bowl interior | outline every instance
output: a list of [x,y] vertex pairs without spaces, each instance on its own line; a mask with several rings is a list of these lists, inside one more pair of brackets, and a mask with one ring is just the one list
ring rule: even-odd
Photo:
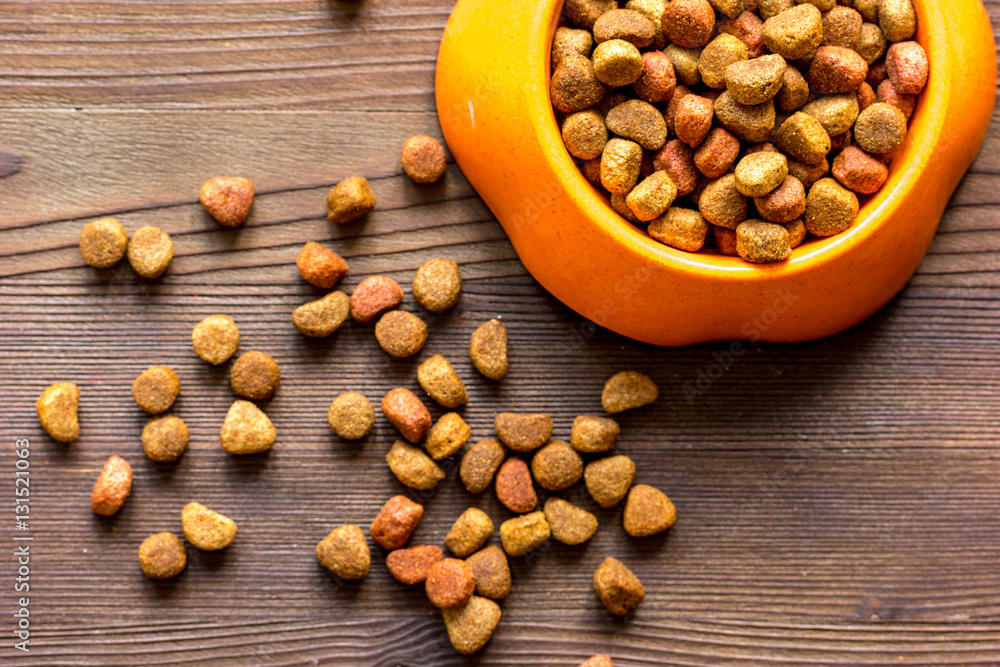
[[545,86],[539,87],[542,125],[538,129],[554,172],[560,174],[567,193],[608,236],[655,263],[691,271],[707,272],[742,280],[776,274],[797,273],[838,256],[870,237],[890,218],[889,213],[900,205],[910,177],[925,167],[935,138],[940,132],[943,103],[946,92],[934,76],[934,36],[926,10],[929,0],[914,0],[918,22],[916,39],[928,52],[932,67],[927,86],[918,98],[915,110],[908,124],[907,137],[889,167],[889,177],[881,190],[873,195],[859,196],[861,207],[854,226],[840,234],[825,238],[810,238],[794,250],[787,261],[775,264],[752,265],[739,258],[723,255],[712,249],[691,253],[675,249],[655,240],[611,209],[608,199],[585,179],[563,144],[555,112],[548,95],[549,85],[551,44],[562,10],[563,0],[556,0],[549,20],[548,35],[536,62],[544,63]]

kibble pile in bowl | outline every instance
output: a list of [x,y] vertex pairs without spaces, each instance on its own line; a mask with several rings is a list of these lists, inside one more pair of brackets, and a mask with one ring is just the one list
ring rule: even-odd
[[853,225],[860,207],[859,197],[876,193],[888,178],[888,167],[906,136],[908,121],[930,72],[927,54],[914,38],[917,19],[911,0],[629,0],[622,8],[616,0],[565,0],[564,20],[553,39],[550,93],[566,147],[590,182],[609,195],[611,208],[657,241],[685,251],[698,252],[713,242],[717,252],[755,263],[783,262],[808,236],[827,237],[844,232]]

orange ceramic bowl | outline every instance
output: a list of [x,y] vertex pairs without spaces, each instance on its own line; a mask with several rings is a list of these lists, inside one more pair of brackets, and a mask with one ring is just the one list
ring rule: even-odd
[[458,0],[445,31],[438,58],[436,89],[438,111],[444,136],[459,166],[503,226],[525,266],[546,289],[584,317],[628,337],[660,345],[677,346],[716,340],[745,339],[784,342],[809,340],[835,334],[871,316],[903,288],[925,255],[947,202],[978,151],[991,118],[996,88],[996,56],[991,24],[979,0],[916,0],[918,40],[928,52],[931,75],[911,120],[907,141],[891,165],[889,179],[880,192],[866,200],[852,229],[834,237],[811,240],[794,250],[790,260],[776,265],[754,265],[712,252],[686,253],[658,243],[617,215],[582,175],[562,143],[548,91],[550,45],[563,1],[558,0],[512,3]]

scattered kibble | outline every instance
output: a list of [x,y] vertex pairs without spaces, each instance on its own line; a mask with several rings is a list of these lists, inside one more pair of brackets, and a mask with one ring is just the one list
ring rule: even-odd
[[501,601],[509,595],[511,588],[511,574],[506,554],[499,546],[490,545],[466,558],[466,562],[472,568],[475,578],[475,594],[484,597],[497,601]]
[[340,437],[349,440],[358,440],[368,435],[374,424],[376,416],[373,407],[367,398],[358,392],[345,392],[339,396],[331,403],[328,413],[328,421],[332,430]]
[[231,367],[230,376],[230,384],[233,391],[236,395],[253,400],[265,400],[273,396],[280,382],[280,369],[275,360],[269,354],[256,350],[251,350],[240,356]]
[[128,243],[127,253],[130,264],[139,275],[145,278],[156,278],[162,275],[167,269],[174,255],[174,246],[170,236],[157,226],[143,226],[136,230],[132,235]]
[[416,271],[412,285],[413,298],[419,305],[432,312],[442,312],[456,305],[460,297],[462,289],[462,279],[459,267],[452,259],[436,258],[423,263]]
[[580,480],[583,474],[584,464],[580,455],[569,443],[559,440],[552,440],[536,452],[531,463],[531,468],[535,481],[544,488],[551,491],[559,491],[570,487]]
[[397,549],[389,553],[386,558],[386,566],[392,576],[398,581],[406,585],[413,585],[425,582],[431,567],[436,563],[444,558],[442,549],[434,545],[417,545],[412,547]]
[[375,196],[367,180],[361,177],[351,177],[345,179],[330,189],[327,198],[327,217],[331,223],[344,224],[358,219],[366,215],[375,208],[376,202]]
[[406,174],[415,182],[421,184],[427,184],[436,182],[444,175],[446,168],[446,157],[444,147],[435,138],[425,135],[416,135],[407,139],[403,145],[401,155],[401,163]]
[[634,537],[647,537],[661,532],[673,526],[676,520],[676,510],[674,505],[665,494],[650,485],[639,484],[632,487],[628,495],[623,520],[625,532]]
[[463,560],[452,558],[444,558],[430,566],[425,583],[426,592],[429,599],[435,606],[441,609],[452,609],[460,607],[470,600],[475,590],[475,577],[471,567]]
[[608,509],[615,507],[624,499],[635,478],[636,472],[636,467],[634,463],[629,457],[622,455],[616,455],[591,462],[585,467],[584,476],[586,488],[595,501],[603,508]]
[[386,459],[390,469],[399,481],[407,487],[419,490],[428,490],[433,488],[445,478],[445,471],[421,450],[408,444],[401,440],[397,440],[387,454]]
[[644,599],[644,590],[641,582],[635,574],[620,561],[614,558],[608,557],[603,561],[594,574],[594,588],[605,607],[612,614],[616,616],[625,616],[635,611]]
[[251,180],[243,177],[213,177],[204,182],[200,189],[199,198],[204,208],[217,222],[227,227],[238,227],[244,224],[249,215],[254,197],[254,186]]
[[335,575],[345,580],[356,580],[363,579],[369,573],[371,555],[365,536],[361,528],[352,524],[347,524],[336,528],[316,545],[316,555],[320,564]]
[[543,509],[546,520],[550,527],[553,538],[567,545],[576,545],[581,544],[591,539],[598,529],[598,521],[595,515],[560,498],[552,497],[546,501]]
[[176,415],[167,415],[155,416],[148,420],[142,431],[141,440],[144,451],[148,458],[157,462],[167,463],[177,461],[185,451],[189,441],[189,431],[184,421]]
[[382,411],[397,430],[409,441],[413,443],[420,442],[427,434],[431,426],[431,415],[425,406],[410,390],[403,388],[396,388],[389,391],[385,396],[381,404]]
[[505,458],[505,451],[500,442],[494,439],[485,439],[474,444],[467,450],[460,463],[459,476],[467,490],[472,493],[480,493],[487,488]]
[[399,306],[403,298],[403,292],[398,283],[390,278],[383,276],[372,276],[365,279],[355,288],[350,297],[350,312],[353,319],[360,323],[368,323],[373,321],[383,314]]
[[608,414],[615,414],[647,405],[655,401],[658,396],[658,389],[655,383],[647,376],[641,373],[633,371],[622,371],[611,377],[606,383],[602,392],[602,405]]
[[575,418],[571,430],[570,443],[577,451],[585,453],[603,453],[613,449],[620,433],[620,427],[616,421],[610,418],[582,415]]
[[292,323],[299,332],[310,337],[325,337],[331,335],[346,321],[350,309],[348,296],[344,292],[334,291],[321,298],[302,305],[294,310],[292,316]]
[[238,529],[236,522],[227,516],[212,510],[197,502],[190,502],[182,509],[181,518],[184,535],[186,540],[200,550],[209,551],[221,550],[229,546],[236,537]]
[[148,536],[141,544],[138,551],[138,557],[141,569],[148,578],[160,580],[173,578],[177,576],[185,569],[187,562],[186,550],[178,537],[169,531]]
[[389,499],[384,505],[370,526],[370,535],[374,541],[382,547],[390,551],[403,547],[409,539],[423,517],[424,510],[423,506],[402,495],[398,495]]
[[91,494],[90,505],[92,511],[96,514],[104,516],[110,516],[118,512],[123,505],[131,490],[132,480],[132,469],[128,462],[116,455],[112,455],[105,463],[96,481]]
[[510,556],[516,557],[523,556],[540,547],[551,537],[551,531],[543,512],[536,511],[503,522],[500,527],[500,535],[504,551]]
[[494,319],[486,322],[479,326],[471,337],[469,350],[470,358],[477,371],[486,377],[493,380],[502,380],[508,373],[507,333],[504,324],[498,320]]
[[144,410],[152,414],[163,413],[172,406],[180,392],[180,381],[174,370],[167,366],[154,366],[147,369],[137,377],[132,386],[132,395],[137,405]]
[[527,464],[518,457],[512,457],[503,462],[496,474],[495,488],[497,496],[501,503],[512,511],[521,514],[532,511],[537,505],[538,500],[533,485],[530,471]]
[[332,288],[342,279],[349,269],[347,262],[338,254],[332,250],[316,242],[306,242],[296,259],[296,265],[302,277],[309,283],[319,288],[328,289]]
[[211,364],[216,365],[223,363],[232,357],[238,348],[240,340],[239,330],[233,319],[224,315],[211,315],[198,323],[192,330],[192,344],[195,352],[199,358]]
[[442,616],[453,648],[460,653],[467,655],[475,653],[482,649],[489,641],[495,632],[501,617],[501,611],[499,605],[492,600],[474,595],[462,606],[456,608],[444,610]]
[[501,442],[509,448],[518,452],[531,452],[545,444],[552,435],[553,425],[551,417],[546,414],[524,414],[504,412],[496,415],[494,422],[494,428]]
[[375,329],[375,338],[385,352],[396,358],[404,358],[412,356],[422,350],[428,338],[428,333],[426,325],[420,318],[409,312],[398,310],[391,310],[380,317]]
[[233,403],[228,411],[220,433],[220,441],[224,450],[231,454],[242,455],[260,454],[269,450],[276,440],[276,430],[273,424],[263,411],[251,402],[242,400],[238,400]]
[[471,436],[471,429],[459,413],[450,412],[441,416],[428,432],[424,446],[431,458],[437,461],[447,458],[461,449]]
[[60,442],[67,443],[73,442],[79,437],[80,429],[78,418],[78,410],[80,394],[80,388],[72,383],[60,382],[52,385],[45,389],[36,402],[36,409],[39,423],[52,438]]
[[453,524],[445,539],[445,545],[456,556],[460,558],[466,558],[480,549],[492,536],[494,529],[493,522],[485,512],[477,508],[469,507]]
[[122,225],[118,220],[111,218],[104,218],[90,222],[85,225],[81,232],[79,246],[82,257],[87,264],[95,268],[104,269],[110,268],[119,262],[125,254],[128,244],[128,237]]

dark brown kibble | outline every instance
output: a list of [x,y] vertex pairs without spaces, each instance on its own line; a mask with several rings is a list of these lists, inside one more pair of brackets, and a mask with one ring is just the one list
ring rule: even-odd
[[382,547],[388,550],[399,549],[405,545],[421,520],[424,512],[423,506],[400,494],[389,499],[384,505],[370,526],[370,534],[373,540]]
[[603,604],[610,613],[617,616],[625,616],[635,611],[644,599],[644,589],[639,579],[622,563],[617,559],[608,557],[596,571],[594,577],[594,587]]
[[647,537],[661,532],[673,526],[676,520],[676,510],[674,505],[665,494],[652,486],[640,484],[634,486],[629,493],[623,517],[624,528],[627,533],[634,537]]
[[416,443],[423,439],[431,427],[431,417],[429,412],[420,400],[410,390],[403,388],[396,388],[389,391],[385,396],[381,404],[381,409],[392,424],[410,442]]
[[344,224],[358,219],[364,216],[375,208],[376,202],[375,196],[367,180],[361,177],[351,177],[345,179],[333,187],[329,192],[327,198],[327,216],[330,222]]
[[584,478],[588,492],[601,507],[608,509],[615,507],[625,497],[635,478],[636,472],[636,467],[634,463],[629,457],[622,455],[617,455],[594,461],[587,465],[584,472]]
[[734,229],[747,218],[747,199],[739,191],[736,184],[736,178],[734,174],[727,174],[722,177],[707,184],[698,201],[699,211],[706,221],[712,224]]
[[617,8],[617,4],[616,0],[566,0],[564,7],[564,11],[568,19],[577,25],[590,31],[600,16],[607,12]]
[[425,581],[431,567],[445,556],[439,546],[429,545],[418,545],[413,547],[398,549],[391,552],[386,556],[386,566],[392,576],[398,581],[406,585],[414,585]]
[[434,313],[442,312],[456,305],[460,297],[462,289],[462,279],[459,267],[452,259],[436,258],[423,263],[417,270],[412,285],[414,299],[419,305]]
[[475,578],[475,594],[497,601],[503,601],[511,591],[511,574],[506,554],[499,546],[490,545],[466,558],[466,562],[472,568]]
[[125,254],[128,243],[128,237],[121,223],[114,218],[103,218],[86,224],[81,232],[79,244],[81,254],[84,260],[88,265],[101,269],[109,268],[119,262]]
[[437,181],[444,175],[446,168],[446,157],[444,148],[435,138],[424,135],[416,135],[407,139],[403,145],[401,155],[401,163],[406,174],[415,182],[421,184],[429,184]]
[[480,325],[472,335],[470,342],[469,354],[472,362],[478,372],[490,379],[498,381],[503,379],[508,373],[507,335],[505,326],[498,320],[494,319]]
[[245,223],[249,215],[254,197],[254,187],[251,180],[243,177],[217,177],[206,180],[201,186],[199,196],[201,203],[206,210],[217,222],[227,227],[238,227]]
[[723,91],[714,102],[715,116],[724,127],[742,139],[751,142],[760,142],[767,141],[772,135],[776,120],[773,99],[758,105],[744,105],[736,101],[728,91]]
[[265,400],[273,396],[280,383],[280,369],[274,359],[269,355],[261,351],[251,350],[240,356],[232,366],[230,374],[230,384],[233,391],[236,395],[253,400]]
[[331,403],[328,413],[328,421],[331,428],[339,437],[350,440],[355,440],[363,438],[368,435],[374,424],[376,416],[373,407],[367,398],[358,392],[345,392],[339,396]]
[[335,291],[317,300],[306,303],[294,310],[292,316],[292,323],[299,332],[310,337],[325,337],[331,335],[346,321],[350,309],[348,296],[344,292]]
[[214,365],[220,364],[231,358],[238,348],[240,340],[239,330],[232,318],[224,315],[212,315],[204,319],[195,326],[192,331],[192,345],[198,357],[205,361]]
[[609,451],[614,448],[621,429],[616,421],[610,418],[594,416],[579,416],[574,419],[571,431],[571,437],[570,441],[573,448],[584,453],[601,453]]
[[791,66],[786,66],[782,78],[782,85],[774,99],[778,111],[784,114],[790,114],[807,103],[810,95],[809,85],[799,70]]
[[136,404],[144,410],[152,414],[158,414],[166,411],[172,406],[180,391],[180,380],[172,368],[165,366],[153,366],[146,370],[137,377],[132,386],[132,394]]
[[496,490],[497,496],[501,503],[512,511],[521,514],[532,511],[537,505],[538,501],[528,466],[523,460],[517,457],[513,457],[503,462],[496,474]]
[[151,418],[143,428],[141,439],[145,454],[152,460],[158,462],[173,462],[178,460],[185,451],[189,441],[189,432],[183,420],[173,415],[162,415]]
[[91,493],[90,504],[91,510],[96,514],[104,516],[111,516],[119,511],[130,493],[132,482],[132,470],[128,462],[113,454],[105,463],[96,481]]
[[428,598],[439,609],[452,609],[464,605],[473,595],[475,588],[475,577],[471,567],[463,560],[452,558],[445,558],[433,564],[428,572],[425,584]]
[[427,341],[428,333],[426,325],[420,318],[409,312],[398,310],[391,310],[380,317],[375,329],[375,336],[379,344],[385,352],[394,357],[403,358],[413,356],[422,350]]
[[353,291],[350,298],[350,304],[351,318],[360,323],[368,323],[375,320],[381,315],[399,306],[403,299],[403,290],[396,281],[384,276],[372,276],[363,280]]
[[152,535],[146,538],[141,544],[138,551],[138,556],[141,569],[147,577],[158,580],[176,577],[185,569],[187,562],[186,550],[178,537],[172,533],[166,532]]
[[496,439],[486,439],[476,443],[467,450],[461,461],[459,472],[460,477],[467,490],[472,493],[480,493],[487,488],[504,459],[505,453],[502,445]]
[[494,423],[495,430],[499,438],[504,445],[517,452],[529,452],[539,448],[547,442],[551,436],[553,429],[553,423],[551,417],[546,414],[523,414],[503,412],[496,415]]
[[544,488],[551,491],[557,491],[565,489],[579,481],[583,473],[583,461],[579,454],[568,443],[558,440],[553,440],[537,451],[532,459],[531,468],[534,479]]
[[329,289],[335,286],[349,270],[349,266],[343,258],[332,250],[316,242],[307,242],[297,256],[296,265],[302,277],[311,284],[319,288]]
[[170,236],[157,226],[142,226],[134,232],[128,243],[127,253],[130,264],[139,275],[145,278],[156,278],[162,275],[168,267],[174,255],[174,246]]
[[364,534],[359,526],[348,524],[336,528],[327,536],[317,544],[316,551],[317,558],[320,564],[337,576],[346,580],[355,580],[362,579],[368,574],[370,567],[370,551]]

